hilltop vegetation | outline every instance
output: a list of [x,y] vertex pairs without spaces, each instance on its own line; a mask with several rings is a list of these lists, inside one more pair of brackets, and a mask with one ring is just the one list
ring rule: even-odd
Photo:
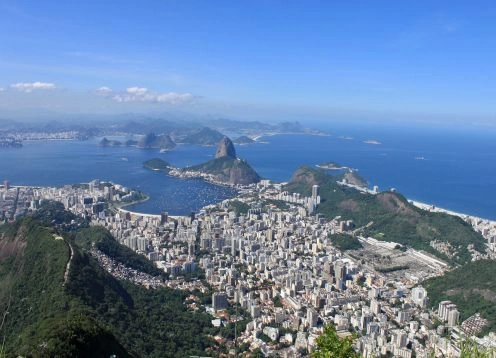
[[177,145],[171,138],[168,134],[161,135],[157,135],[153,132],[145,135],[137,142],[137,146],[141,148],[156,148],[164,150],[168,150],[173,148]]
[[81,229],[75,234],[74,239],[76,244],[84,248],[89,248],[93,246],[116,261],[136,270],[155,276],[161,276],[166,278],[164,271],[159,269],[149,260],[142,255],[137,255],[134,251],[127,247],[118,243],[112,236],[108,230],[102,227],[97,226]]
[[168,173],[169,171],[170,164],[167,162],[161,159],[157,158],[153,158],[144,162],[143,165],[146,168],[151,170],[162,171]]
[[215,145],[223,138],[223,134],[213,129],[205,127],[200,130],[187,136],[180,141],[183,143],[202,145]]
[[350,235],[344,234],[333,234],[328,236],[330,238],[333,245],[337,248],[342,251],[353,250],[357,250],[363,247],[359,240],[355,237]]
[[422,283],[427,290],[431,306],[436,307],[442,300],[450,300],[456,304],[463,320],[478,312],[489,321],[481,335],[496,330],[496,261],[490,260],[479,260],[481,261],[472,262],[448,272],[444,276],[432,278]]
[[[159,273],[150,261],[117,243],[105,229],[94,227],[61,232],[50,224],[51,220],[38,221],[32,218],[25,218],[14,223],[0,226],[0,312],[6,314],[5,322],[0,328],[0,338],[4,342],[1,355],[6,357],[25,356],[51,356],[64,357],[87,356],[110,356],[114,354],[120,357],[136,356],[167,357],[202,355],[213,343],[207,335],[215,332],[210,323],[210,317],[204,313],[188,311],[184,301],[188,293],[165,288],[149,290],[126,281],[117,280],[101,268],[86,250],[94,246],[114,259],[136,269],[153,274]],[[71,265],[65,282],[65,270],[70,259]],[[63,217],[63,213],[51,213],[57,217]],[[72,260],[69,244],[73,249]],[[56,226],[62,228],[64,223]]]
[[190,167],[187,169],[213,175],[221,182],[233,184],[249,184],[258,182],[261,179],[257,172],[245,161],[238,158],[234,158],[225,156],[211,160],[202,164]]
[[11,225],[0,226],[0,313],[8,312],[0,333],[1,339],[5,341],[2,353],[9,357],[18,354],[32,356],[82,356],[86,352],[98,352],[104,355],[117,354],[123,357],[128,356],[125,350],[112,333],[107,330],[103,324],[83,314],[84,309],[75,297],[68,294],[64,285],[64,274],[70,255],[69,246],[54,229],[45,227],[35,220],[28,218]]
[[[316,210],[330,219],[340,216],[344,219],[351,219],[357,228],[361,228],[362,235],[380,240],[396,242],[406,246],[427,251],[451,263],[462,264],[470,261],[471,257],[466,245],[473,244],[477,250],[484,252],[484,240],[482,236],[474,231],[471,226],[458,217],[440,213],[433,213],[422,210],[409,203],[401,194],[386,191],[376,195],[362,193],[357,190],[336,183],[344,177],[328,175],[325,171],[308,167],[302,167],[295,172],[290,183],[284,188],[290,192],[298,192],[307,196],[311,194],[311,186],[315,184],[320,185],[321,203]],[[449,257],[433,249],[429,244],[432,239],[449,243],[458,252],[453,257]]]
[[255,140],[247,136],[241,136],[233,140],[233,143],[242,145],[244,144],[248,144],[255,143]]

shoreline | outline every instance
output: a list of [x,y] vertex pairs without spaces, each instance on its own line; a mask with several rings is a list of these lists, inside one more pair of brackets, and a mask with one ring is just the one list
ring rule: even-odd
[[259,142],[259,139],[263,137],[269,137],[279,135],[304,135],[319,136],[323,136],[330,137],[331,135],[332,134],[321,132],[323,133],[317,133],[297,132],[278,132],[276,133],[266,133],[257,135],[252,138],[255,141],[259,143],[263,143],[264,142]]
[[[468,219],[484,222],[495,227],[496,229],[496,219],[490,219],[465,213],[455,211],[409,198],[406,198],[408,202],[416,207],[426,211],[444,213],[452,216],[456,216],[466,221]],[[120,212],[130,213],[132,215],[156,217],[160,217],[160,214],[141,213],[125,209],[127,207],[148,201],[152,197],[142,192],[145,196],[145,198],[128,203],[124,203],[120,205],[111,204],[112,208]],[[215,181],[211,181],[201,175],[197,176],[187,177],[172,175],[169,173],[164,173],[165,175],[182,180],[194,179],[201,180],[213,185],[226,188],[230,188],[234,190],[240,189],[240,186]],[[50,187],[51,186],[29,185],[12,185],[11,188],[30,188],[34,189],[63,187],[63,185]],[[371,194],[377,194],[366,188],[353,186],[357,190],[368,192]],[[174,217],[178,218],[185,217],[188,215],[169,215],[169,217]],[[73,183],[65,185],[78,185]],[[275,184],[283,184],[281,183],[272,182]],[[3,189],[5,185],[0,185]],[[81,184],[89,184],[87,183],[78,183]]]
[[484,218],[474,215],[458,212],[448,209],[436,206],[436,205],[423,202],[407,198],[408,202],[417,207],[423,210],[431,212],[438,212],[447,214],[459,217],[464,220],[468,218],[477,220],[490,223],[492,225],[496,226],[496,218],[495,220]]

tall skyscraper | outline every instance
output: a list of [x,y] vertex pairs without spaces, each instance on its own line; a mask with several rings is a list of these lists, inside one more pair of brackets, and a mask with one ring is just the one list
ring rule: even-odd
[[316,200],[318,195],[319,195],[319,185],[313,185],[312,188],[312,197],[315,201]]
[[161,215],[161,225],[165,225],[163,224],[167,223],[168,219],[168,212],[162,212]]
[[215,311],[225,309],[228,307],[227,295],[225,293],[219,292],[215,292],[212,296],[212,306]]

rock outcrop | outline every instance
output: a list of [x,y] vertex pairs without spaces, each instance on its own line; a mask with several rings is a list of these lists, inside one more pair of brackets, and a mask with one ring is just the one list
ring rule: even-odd
[[223,183],[235,185],[240,184],[245,185],[259,182],[261,178],[258,174],[247,162],[236,157],[236,152],[232,141],[227,137],[223,137],[219,143],[216,153],[216,158],[205,163],[188,168],[188,170],[211,175],[218,181]]
[[163,150],[168,150],[173,148],[177,145],[171,138],[169,134],[161,135],[157,135],[153,133],[149,133],[141,138],[137,144],[138,148],[157,148]]
[[216,159],[219,158],[225,157],[236,158],[236,152],[233,143],[228,137],[224,136],[219,143],[217,149],[215,157]]

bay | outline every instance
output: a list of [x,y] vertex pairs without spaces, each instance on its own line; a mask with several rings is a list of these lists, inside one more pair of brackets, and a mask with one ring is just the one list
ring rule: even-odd
[[[358,123],[335,123],[321,128],[330,132],[331,136],[297,135],[278,135],[262,137],[258,143],[237,146],[238,156],[249,161],[262,177],[277,181],[288,181],[295,169],[304,164],[312,166],[327,161],[332,161],[355,169],[368,180],[370,186],[378,185],[382,191],[394,188],[409,198],[452,210],[490,219],[496,219],[496,133],[494,129],[469,126],[421,125],[392,124],[385,126],[362,122]],[[142,163],[148,159],[159,157],[179,167],[201,163],[213,158],[215,148],[181,144],[170,152],[160,153],[156,150],[119,147],[105,148],[98,146],[98,140],[84,141],[65,141],[25,142],[22,149],[3,149],[0,153],[0,180],[7,179],[14,185],[29,185],[52,186],[84,182],[95,179],[108,180],[141,190],[151,197],[149,201],[135,205],[130,209],[147,213],[159,213],[166,210],[172,215],[185,215],[206,205],[234,196],[235,192],[228,188],[213,185],[200,180],[182,180],[144,169]],[[364,143],[370,140],[376,141],[381,144]]]

